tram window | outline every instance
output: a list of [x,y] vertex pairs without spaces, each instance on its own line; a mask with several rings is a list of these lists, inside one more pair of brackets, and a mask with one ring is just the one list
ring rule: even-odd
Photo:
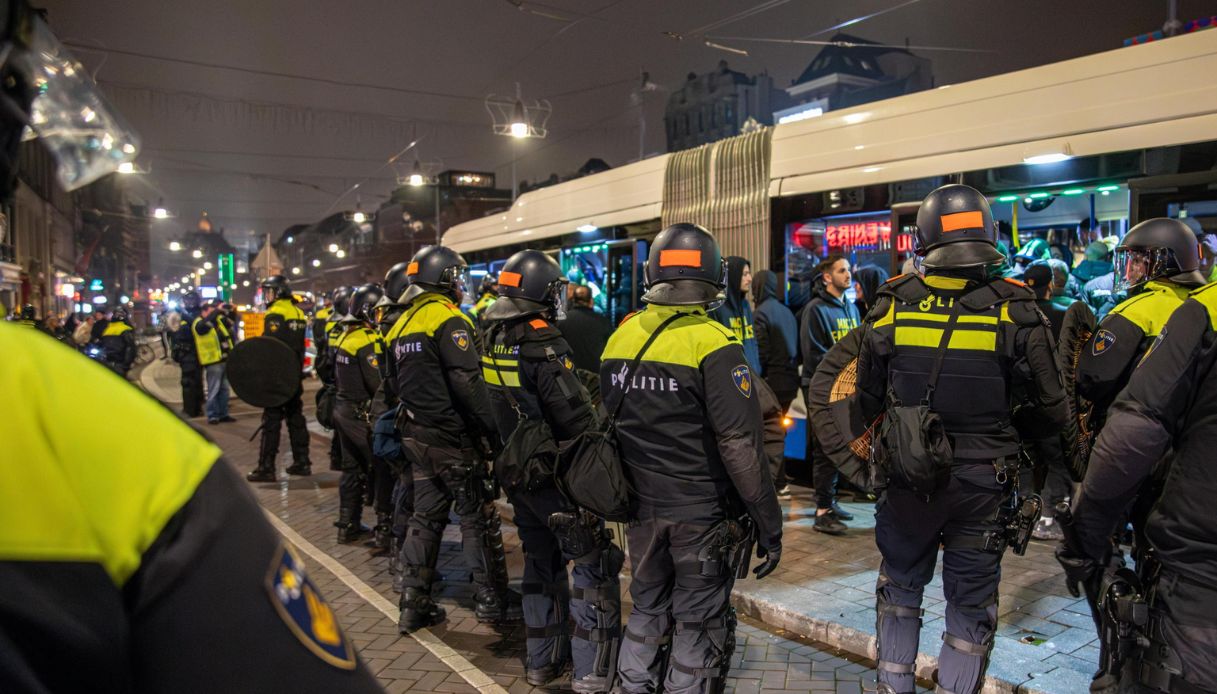
[[[872,265],[887,270],[890,264],[893,239],[890,212],[882,212],[828,216],[804,220],[786,225],[786,269],[788,285],[787,302],[795,310],[811,299],[817,275],[816,267],[828,255],[838,254],[845,256],[853,267]],[[903,252],[911,251],[911,235],[896,234],[895,242]]]

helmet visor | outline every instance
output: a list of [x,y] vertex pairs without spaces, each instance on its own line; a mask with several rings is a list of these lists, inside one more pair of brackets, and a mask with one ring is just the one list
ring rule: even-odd
[[1163,248],[1146,249],[1126,248],[1118,248],[1115,253],[1114,266],[1116,282],[1112,290],[1118,292],[1128,291],[1154,279],[1168,274],[1173,255],[1169,249]]
[[29,124],[24,139],[40,138],[57,162],[56,175],[64,190],[71,191],[134,162],[139,146],[139,137],[106,101],[83,65],[61,44],[41,18],[33,18],[28,49],[14,52],[9,59],[11,65],[26,75],[36,92],[31,108]]
[[470,270],[467,266],[453,268],[451,291],[458,302],[462,302],[466,296],[470,296],[471,286],[471,277]]

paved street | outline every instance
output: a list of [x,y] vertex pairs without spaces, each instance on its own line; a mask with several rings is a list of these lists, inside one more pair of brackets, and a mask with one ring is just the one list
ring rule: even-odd
[[[459,551],[459,532],[451,525],[445,536],[438,567],[448,581],[440,599],[450,615],[445,623],[417,635],[403,637],[396,632],[396,594],[392,592],[387,558],[373,557],[363,545],[337,545],[332,521],[336,518],[338,473],[326,470],[329,438],[313,424],[312,460],[316,474],[305,479],[282,476],[277,483],[252,485],[263,506],[277,519],[286,537],[300,548],[309,567],[365,661],[390,692],[459,692],[478,691],[523,693],[535,690],[523,680],[523,627],[497,629],[478,624],[471,613],[472,595]],[[782,632],[745,616],[737,631],[737,646],[728,691],[741,693],[812,692],[858,693],[875,689],[874,670],[856,656]],[[208,427],[202,419],[191,420],[224,449],[229,461],[243,472],[255,466],[257,443],[248,440],[259,422],[260,412],[235,400],[231,410],[238,423]],[[177,373],[172,365],[161,362],[150,367],[141,381],[173,406],[180,404],[180,394],[175,392]],[[513,525],[504,522],[504,537],[512,577],[520,576],[521,551]],[[279,469],[290,463],[285,432]],[[314,386],[310,383],[305,399],[308,411]]]

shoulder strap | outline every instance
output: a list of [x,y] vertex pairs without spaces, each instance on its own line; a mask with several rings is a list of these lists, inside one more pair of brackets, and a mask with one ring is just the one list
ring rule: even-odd
[[957,297],[954,301],[948,320],[944,327],[931,372],[928,379],[926,393],[922,403],[928,406],[932,406],[932,400],[945,355],[948,349],[949,341],[957,320],[959,309],[962,304],[961,298]]
[[878,290],[879,295],[890,295],[905,304],[916,304],[932,293],[919,275],[912,274],[900,275],[885,282]]
[[625,385],[620,399],[610,417],[607,429],[615,428],[616,421],[626,396],[631,389],[633,377],[644,355],[662,331],[677,319],[690,314],[677,312],[663,321],[648,338],[632,362],[626,375],[631,380]]

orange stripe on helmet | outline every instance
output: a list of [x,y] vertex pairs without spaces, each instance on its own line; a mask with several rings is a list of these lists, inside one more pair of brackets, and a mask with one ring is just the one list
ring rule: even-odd
[[503,286],[516,288],[520,287],[522,280],[522,274],[506,271],[505,272],[501,272],[498,278],[498,284]]
[[419,270],[419,264],[416,262],[410,262],[407,267],[406,272],[407,276],[418,274]]
[[660,267],[672,267],[676,266],[691,267],[701,267],[701,250],[684,250],[674,249],[661,251],[659,261]]
[[984,229],[983,213],[979,211],[969,211],[940,216],[940,222],[943,233],[972,229]]
[[529,324],[532,328],[539,330],[549,327],[548,323],[544,320],[540,319],[535,319],[529,322]]

